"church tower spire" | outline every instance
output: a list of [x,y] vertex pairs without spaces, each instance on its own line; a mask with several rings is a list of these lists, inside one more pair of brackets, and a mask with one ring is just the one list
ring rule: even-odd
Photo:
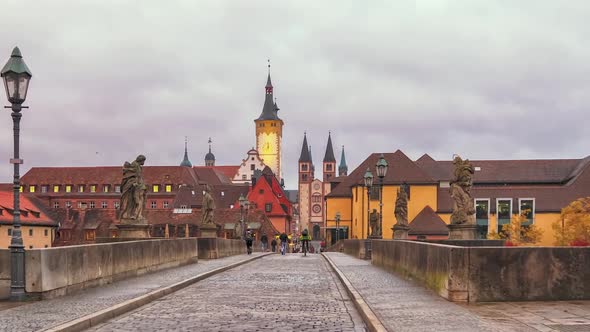
[[340,164],[338,169],[339,175],[340,176],[347,176],[348,167],[347,166],[345,157],[344,146],[342,146],[342,150]]
[[336,177],[336,166],[335,168],[336,160],[334,155],[331,137],[331,133],[329,131],[329,135],[325,155],[323,161],[323,182],[329,182],[331,178]]
[[209,152],[206,154],[205,159],[205,165],[208,166],[215,166],[215,157],[213,153],[211,151],[211,145],[212,141],[210,137],[209,137],[208,141],[209,147]]
[[184,157],[180,165],[181,166],[185,166],[192,167],[192,163],[190,161],[188,157],[187,146],[188,139],[185,135],[185,142]]
[[274,88],[271,81],[270,64],[270,60],[268,60],[268,70],[267,81],[265,87],[265,98],[262,112],[259,117],[255,120],[256,130],[256,147],[260,157],[263,161],[265,165],[269,166],[279,181],[282,177],[281,165],[282,153],[281,149],[282,141],[282,131],[284,123],[278,116],[279,109],[274,96]]

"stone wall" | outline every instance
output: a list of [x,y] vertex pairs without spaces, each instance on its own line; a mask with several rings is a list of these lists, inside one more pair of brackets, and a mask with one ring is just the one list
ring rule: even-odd
[[366,255],[365,250],[365,242],[368,240],[360,239],[346,239],[344,240],[343,241],[343,252],[354,257],[362,259],[365,259]]
[[198,238],[198,255],[199,259],[216,259],[230,256],[234,255],[245,254],[246,252],[246,245],[244,240],[234,239],[212,238]]
[[[77,290],[113,282],[117,280],[142,274],[151,271],[197,262],[197,238],[184,238],[182,239],[155,239],[139,241],[60,247],[41,249],[30,249],[25,251],[25,269],[26,291],[29,296],[45,299],[70,293]],[[6,271],[0,271],[0,294],[5,294],[10,290],[3,287],[2,278]],[[0,254],[0,263],[3,263],[4,249]],[[1,269],[6,265],[2,264]]]
[[468,301],[468,257],[466,248],[453,246],[414,241],[388,240],[372,240],[372,264],[382,267],[387,270],[396,272],[406,277],[415,279],[435,291],[441,296],[450,300],[459,302]]
[[388,270],[416,280],[437,292],[441,296],[451,301],[487,302],[492,301],[580,300],[590,300],[590,248],[577,247],[462,247],[422,242],[385,240],[372,240],[372,263]]

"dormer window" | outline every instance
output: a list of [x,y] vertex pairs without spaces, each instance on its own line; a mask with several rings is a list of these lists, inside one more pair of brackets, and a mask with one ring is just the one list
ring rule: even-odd
[[165,184],[165,192],[172,192],[172,186],[171,184],[167,184],[166,186]]
[[34,193],[36,192],[36,186],[34,185],[30,185],[29,188],[29,192]]
[[72,185],[66,185],[65,188],[65,192],[67,193],[71,193],[72,189]]
[[84,192],[85,186],[83,185],[79,185],[78,188],[78,192]]
[[104,185],[103,186],[103,192],[106,193],[110,192],[110,185],[106,184]]
[[97,186],[95,185],[91,185],[90,187],[90,191],[91,193],[95,193],[97,188]]
[[54,185],[53,187],[53,191],[54,193],[58,193],[60,189],[60,186],[58,185]]
[[155,193],[158,193],[160,189],[160,186],[156,184],[155,183],[152,187],[152,191]]
[[41,188],[41,193],[47,193],[48,191],[48,186],[46,185],[42,185]]

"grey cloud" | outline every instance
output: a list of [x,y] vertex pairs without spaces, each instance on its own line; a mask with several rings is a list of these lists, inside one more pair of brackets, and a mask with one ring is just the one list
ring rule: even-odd
[[[586,128],[590,47],[586,43],[590,30],[586,22],[590,6],[586,1],[376,1],[344,3],[340,1],[311,2],[301,1],[167,1],[83,1],[60,1],[45,2],[5,1],[0,18],[4,24],[0,32],[0,61],[5,61],[14,45],[19,45],[34,75],[22,123],[22,155],[26,162],[24,170],[32,166],[117,165],[143,151],[148,157],[148,164],[175,165],[182,159],[184,135],[189,137],[189,156],[194,164],[202,164],[207,148],[207,137],[212,137],[218,164],[237,164],[255,143],[253,120],[262,112],[267,57],[272,59],[272,76],[281,116],[285,122],[283,158],[287,187],[296,188],[296,168],[305,130],[317,164],[321,163],[330,129],[338,160],[341,145],[345,145],[350,170],[372,152],[402,150],[415,159],[426,153],[438,159],[450,159],[454,152],[475,159],[528,158],[580,158],[589,154],[590,133]],[[12,124],[7,110],[0,119],[0,158],[9,159],[12,154]],[[11,182],[12,167],[0,167],[0,182]],[[25,22],[14,12],[28,14]]]

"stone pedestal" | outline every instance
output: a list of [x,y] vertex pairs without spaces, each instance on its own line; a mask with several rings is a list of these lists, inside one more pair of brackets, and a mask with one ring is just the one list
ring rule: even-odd
[[447,226],[449,230],[449,240],[473,240],[477,238],[477,226],[474,224],[451,224]]
[[119,238],[126,239],[145,239],[150,237],[149,232],[149,224],[126,224],[122,223],[116,226],[118,230]]
[[200,226],[201,236],[203,238],[216,238],[217,236],[217,225],[212,223],[207,223],[209,224],[204,224]]
[[395,224],[393,227],[394,240],[395,239],[404,240],[408,238],[409,225],[399,224]]

